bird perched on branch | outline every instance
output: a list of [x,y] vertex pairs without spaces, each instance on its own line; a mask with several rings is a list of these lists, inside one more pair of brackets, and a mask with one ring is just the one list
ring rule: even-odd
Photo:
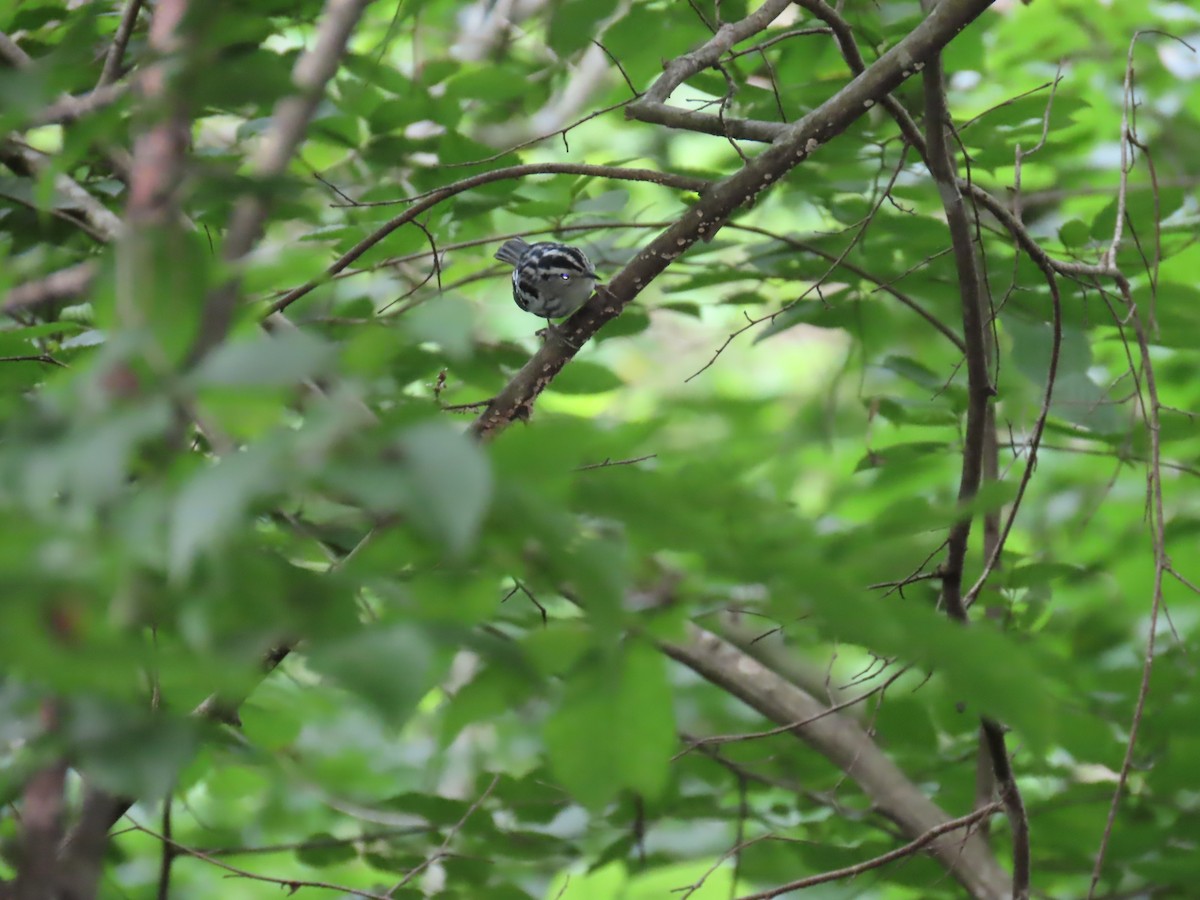
[[598,280],[595,270],[585,254],[577,248],[555,242],[542,242],[531,244],[520,238],[513,238],[505,242],[495,254],[495,258],[513,266],[512,280],[514,301],[521,309],[548,320],[564,317],[576,311],[594,291]]

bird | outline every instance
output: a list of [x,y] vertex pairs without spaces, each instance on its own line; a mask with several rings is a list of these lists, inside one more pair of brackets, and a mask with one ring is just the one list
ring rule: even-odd
[[583,250],[557,242],[540,242],[531,244],[520,238],[513,238],[504,242],[495,254],[495,258],[513,266],[512,279],[514,301],[519,308],[547,320],[568,316],[579,308],[595,290],[598,280],[595,270]]

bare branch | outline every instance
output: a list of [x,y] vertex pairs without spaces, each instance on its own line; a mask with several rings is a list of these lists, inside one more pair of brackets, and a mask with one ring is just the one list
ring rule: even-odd
[[63,301],[77,300],[88,290],[97,273],[97,264],[93,261],[86,261],[50,274],[39,280],[18,285],[9,291],[2,304],[3,311],[7,313],[40,307]]
[[302,888],[312,888],[339,892],[371,900],[388,900],[388,895],[377,894],[346,886],[324,882],[289,879],[283,879],[255,873],[223,862],[207,854],[189,847],[154,831],[130,819],[134,828],[172,847],[177,853],[194,857],[238,877],[260,882],[277,885],[287,888],[293,893]]
[[18,362],[33,361],[56,366],[58,367],[67,368],[65,364],[48,354],[44,353],[43,354],[4,356],[0,356],[0,362]]
[[771,737],[797,730],[829,715],[835,715],[864,702],[871,697],[884,691],[893,683],[906,673],[907,669],[901,669],[883,682],[859,694],[828,706],[819,712],[801,720],[785,723],[763,731],[725,735],[714,735],[693,739],[687,748],[676,755],[673,759],[678,759],[695,749],[707,746],[717,746],[730,743],[738,743]]
[[412,869],[383,896],[390,899],[395,893],[408,884],[419,874],[438,860],[445,856],[451,843],[456,835],[471,816],[488,798],[499,782],[501,776],[497,774],[492,779],[488,786],[471,804],[461,817],[448,831],[440,847]]
[[354,261],[394,231],[449,197],[487,183],[538,174],[579,174],[613,178],[620,180],[645,181],[697,192],[704,192],[712,184],[702,179],[647,170],[565,163],[543,163],[508,167],[469,177],[425,195],[410,199],[415,204],[381,226],[337,259],[327,270],[323,280],[313,280],[290,291],[272,305],[271,312],[281,311],[319,285],[322,281],[342,271]]
[[696,50],[676,58],[665,66],[664,73],[645,94],[642,102],[650,104],[665,103],[676,88],[693,75],[713,65],[734,45],[764,30],[791,5],[792,0],[767,0],[758,10],[736,23],[722,25],[712,39]]
[[[654,240],[568,320],[511,381],[472,426],[472,433],[484,438],[506,427],[510,422],[529,413],[538,396],[585,343],[697,240],[710,239],[736,210],[752,204],[756,196],[842,131],[924,65],[925,61],[991,5],[991,0],[945,0],[905,37],[853,81],[798,122],[786,126],[777,141],[734,174],[712,187],[686,214]],[[693,61],[682,68],[686,72],[699,61]],[[768,3],[760,9],[775,9]]]
[[891,283],[883,281],[877,276],[847,260],[840,255],[836,255],[813,244],[752,226],[748,226],[734,223],[727,227],[734,229],[764,235],[834,263],[835,268],[840,268],[877,285],[877,290],[885,292],[913,311],[940,333],[960,351],[965,350],[962,339],[939,318],[927,310],[915,299],[893,287]]
[[576,163],[549,162],[518,165],[482,173],[424,193],[392,200],[357,202],[345,197],[346,202],[330,204],[335,207],[374,207],[412,203],[442,194],[453,195],[493,181],[544,174],[570,174],[606,178],[615,180],[650,183],[701,194],[713,183],[705,179],[647,169]]
[[999,811],[1000,804],[990,804],[969,814],[933,827],[907,844],[889,852],[857,864],[796,880],[765,891],[741,896],[736,900],[770,900],[783,894],[824,883],[850,878],[916,853],[939,837],[964,828],[969,829]]
[[[64,208],[77,216],[89,235],[102,242],[115,241],[122,232],[122,223],[118,216],[88,192],[75,180],[64,174],[55,174],[54,187],[65,202]],[[4,141],[0,146],[0,160],[16,173],[30,177],[43,177],[47,168],[47,160],[43,155],[25,146]]]
[[600,463],[596,463],[577,466],[575,471],[586,471],[612,467],[633,465],[645,461],[656,458],[658,454],[650,454],[638,457],[620,460],[611,460],[607,458]]
[[[928,833],[945,825],[949,831],[954,820],[934,803],[883,753],[861,726],[842,713],[826,714],[827,706],[716,635],[694,625],[688,625],[686,642],[661,644],[663,652],[775,722],[782,724],[805,722],[790,732],[829,760],[857,783],[881,814],[896,823],[911,841],[929,837],[925,842],[935,859],[976,898],[999,900],[1010,896],[1010,881],[981,839],[972,835],[960,840],[948,837],[946,832]],[[979,809],[971,815],[985,815]]]
[[1140,682],[1121,767],[1108,812],[1089,887],[1088,898],[1094,897],[1103,869],[1106,854],[1120,803],[1133,763],[1133,755],[1148,695],[1154,662],[1159,614],[1163,607],[1163,576],[1173,569],[1166,551],[1166,533],[1161,468],[1161,452],[1160,403],[1148,337],[1127,279],[1118,272],[1114,279],[1128,310],[1128,316],[1136,335],[1143,372],[1144,395],[1140,390],[1138,396],[1146,420],[1150,449],[1150,458],[1147,475],[1151,512],[1151,529],[1154,551],[1154,569],[1151,610]]
[[0,31],[0,58],[10,66],[14,68],[23,68],[33,63],[33,59],[6,34]]
[[115,82],[119,76],[126,49],[136,23],[138,15],[144,0],[126,0],[117,29],[106,56],[103,70],[97,85],[98,89]]
[[691,76],[707,68],[717,65],[720,59],[734,45],[764,30],[791,5],[792,0],[769,0],[740,22],[721,25],[710,40],[696,50],[672,60],[665,67],[664,72],[644,95],[626,108],[626,117],[667,127],[696,131],[728,138],[770,142],[784,133],[785,126],[776,123],[727,117],[722,114],[716,115],[673,107],[666,102],[674,91]]
[[121,99],[128,93],[128,86],[124,84],[113,84],[99,87],[88,93],[76,96],[72,95],[65,95],[34,116],[31,124],[40,126],[52,124],[68,124],[109,106]]

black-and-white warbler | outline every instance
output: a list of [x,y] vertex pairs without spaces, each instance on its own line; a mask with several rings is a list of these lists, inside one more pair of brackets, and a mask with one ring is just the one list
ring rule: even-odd
[[579,308],[594,291],[597,281],[595,270],[585,254],[577,248],[554,242],[542,242],[531,244],[518,237],[505,242],[495,254],[495,258],[513,266],[512,280],[514,301],[521,309],[548,320],[567,316]]

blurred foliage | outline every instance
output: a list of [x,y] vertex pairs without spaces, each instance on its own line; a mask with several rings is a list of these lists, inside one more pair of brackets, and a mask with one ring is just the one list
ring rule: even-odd
[[[1153,586],[1153,540],[1147,517],[1148,428],[1137,395],[1146,377],[1117,296],[1064,280],[1064,340],[1046,440],[997,572],[969,631],[936,610],[935,580],[892,591],[871,587],[933,570],[955,516],[966,386],[960,350],[891,292],[960,331],[955,269],[935,187],[878,107],[760,198],[712,242],[696,246],[598,337],[541,397],[530,421],[481,448],[464,435],[462,415],[441,408],[490,398],[530,356],[537,323],[510,301],[506,269],[491,258],[505,235],[553,237],[583,246],[602,273],[613,273],[692,199],[653,185],[557,175],[498,181],[444,200],[287,310],[302,330],[266,336],[255,324],[279,294],[320,275],[331,261],[403,209],[403,198],[523,161],[636,165],[719,178],[741,164],[728,140],[625,122],[619,108],[510,151],[627,98],[754,3],[544,0],[510,4],[391,0],[370,7],[285,180],[256,187],[272,199],[269,231],[244,271],[246,303],[226,344],[192,371],[182,368],[207,290],[226,276],[215,251],[297,53],[312,41],[322,4],[267,0],[202,5],[186,94],[195,117],[181,205],[196,233],[160,249],[171,280],[139,298],[140,328],[122,307],[117,252],[76,228],[55,176],[69,174],[115,213],[128,201],[108,150],[128,145],[148,119],[129,97],[67,126],[33,126],[59,94],[93,87],[123,4],[29,0],[0,6],[0,30],[15,38],[34,64],[0,70],[0,130],[47,154],[42,176],[0,176],[0,290],[94,259],[101,274],[85,302],[14,314],[0,330],[0,874],[10,874],[23,779],[50,758],[66,753],[77,773],[139,800],[131,816],[156,830],[164,797],[174,797],[173,839],[212,857],[275,879],[325,882],[398,897],[657,898],[697,881],[739,840],[763,840],[725,861],[691,897],[729,897],[862,860],[897,846],[892,829],[842,772],[787,734],[683,754],[681,736],[757,732],[772,725],[656,651],[690,620],[718,628],[724,609],[763,638],[752,647],[811,673],[802,683],[817,696],[844,699],[882,686],[903,664],[915,667],[860,711],[891,758],[952,816],[972,808],[978,712],[1003,718],[1030,815],[1036,888],[1044,896],[1083,897],[1120,766],[1144,659]],[[1041,0],[998,4],[945,53],[951,101],[972,179],[1008,202],[1021,166],[1022,208],[1029,229],[1053,256],[1094,262],[1113,236],[1127,52],[1134,32],[1157,29],[1196,44],[1200,14],[1187,2]],[[1166,33],[1143,33],[1133,49],[1138,129],[1119,263],[1150,323],[1162,438],[1167,550],[1182,575],[1200,582],[1200,292],[1195,147],[1200,142],[1200,60]],[[1200,745],[1196,597],[1181,580],[1162,586],[1172,623],[1164,624],[1127,797],[1121,806],[1100,891],[1190,896],[1200,838],[1193,764]],[[996,316],[997,399],[1002,484],[981,497],[973,512],[1008,511],[1042,400],[1052,333],[1045,282],[985,216],[980,233]],[[674,104],[709,107],[733,89],[728,115],[792,121],[827,99],[850,77],[833,41],[823,33],[791,36],[702,73],[676,92]],[[876,869],[818,896],[959,897],[958,888],[926,858]],[[160,842],[145,831],[120,831],[111,848],[102,896],[148,899],[156,894]],[[918,2],[842,4],[869,62],[921,17]],[[276,897],[280,887],[229,874],[192,857],[176,860],[171,896]],[[199,722],[187,713],[207,697],[242,698],[240,728]],[[814,24],[798,8],[737,50]],[[270,647],[300,641],[283,666],[262,678],[261,660]],[[127,63],[146,62],[150,9],[131,39]],[[973,529],[967,585],[982,569],[982,528]],[[59,704],[61,726],[44,733],[38,708]],[[730,332],[777,312],[714,356]],[[1008,828],[992,826],[999,859],[1006,859]],[[896,95],[918,116],[917,82]]]

